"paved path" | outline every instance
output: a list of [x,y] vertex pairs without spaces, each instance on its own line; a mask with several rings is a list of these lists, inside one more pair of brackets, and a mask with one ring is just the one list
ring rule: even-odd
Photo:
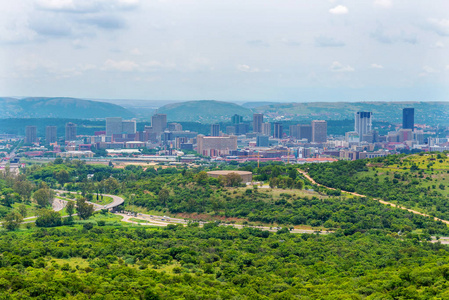
[[[122,221],[131,223],[136,224],[152,226],[166,226],[170,224],[182,224],[183,226],[187,226],[190,220],[169,217],[165,216],[156,216],[144,214],[139,213],[136,217],[129,213],[116,213],[123,217]],[[275,227],[255,226],[232,224],[221,223],[220,226],[229,226],[240,229],[248,227],[256,228],[262,230],[267,230],[272,232],[276,232],[283,227]],[[294,229],[289,232],[294,233],[312,233],[319,232],[322,234],[327,234],[333,231],[324,231],[304,229]],[[198,221],[199,225],[202,226],[208,222],[204,222]],[[130,219],[137,219],[145,222],[137,222]]]
[[[445,220],[422,213],[418,211],[399,206],[399,205],[389,202],[383,200],[378,198],[371,198],[381,203],[382,204],[388,205],[408,211],[415,214],[433,218],[434,220],[444,222],[442,223],[449,224],[449,221]],[[310,181],[314,184],[324,187],[331,190],[337,190],[334,188],[328,187],[318,183],[311,177],[305,171],[298,169],[299,174],[300,173]],[[342,192],[356,196],[361,197],[367,197],[366,195],[358,194],[358,193],[341,190],[341,192]]]

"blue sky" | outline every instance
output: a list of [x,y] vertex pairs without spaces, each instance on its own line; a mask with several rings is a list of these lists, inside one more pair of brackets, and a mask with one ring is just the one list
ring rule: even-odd
[[168,100],[212,99],[238,101],[367,101],[382,100],[449,101],[449,0],[420,1],[412,0],[349,0],[345,1],[313,0],[228,0],[224,1],[182,0],[26,0],[18,1],[0,0],[0,96],[65,96],[85,98]]

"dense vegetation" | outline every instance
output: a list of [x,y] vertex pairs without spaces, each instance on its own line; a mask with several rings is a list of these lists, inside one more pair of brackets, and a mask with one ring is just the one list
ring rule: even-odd
[[449,161],[446,154],[422,154],[408,156],[398,155],[368,160],[346,161],[340,161],[330,164],[311,164],[305,166],[312,177],[318,182],[326,186],[379,198],[399,204],[409,208],[414,208],[442,219],[449,220],[449,201],[447,188],[449,183]]
[[[355,197],[313,185],[297,172],[296,166],[278,164],[263,164],[258,168],[255,163],[190,168],[153,166],[128,166],[122,169],[58,159],[53,163],[28,167],[19,177],[4,172],[0,179],[1,207],[4,229],[0,230],[0,293],[4,299],[258,299],[442,299],[449,298],[449,247],[428,241],[449,234],[447,225],[429,218],[385,205],[366,197]],[[389,195],[413,200],[412,191],[417,186],[427,190],[429,199],[445,197],[447,190],[431,186],[444,181],[446,160],[436,155],[433,160],[426,156],[394,156],[372,160],[303,166],[320,182],[341,189],[355,190],[375,197],[376,188],[393,190]],[[99,193],[121,194],[126,201],[155,214],[202,218],[218,221],[206,223],[200,228],[198,223],[190,222],[188,226],[170,225],[162,228],[146,227],[119,222],[120,216],[103,210],[95,213],[86,200],[99,200]],[[247,170],[254,172],[254,179],[265,183],[264,187],[243,185],[236,173],[218,178],[209,178],[206,172],[210,169]],[[63,187],[78,194],[62,193],[58,196],[73,199],[65,208],[66,218],[48,208],[53,190]],[[247,224],[284,227],[276,232],[247,227],[242,229],[219,225],[235,221]],[[292,234],[290,228],[299,225],[317,230],[315,234]],[[24,217],[37,214],[36,222],[20,225]],[[318,234],[318,229],[327,229],[335,232],[325,235]],[[370,189],[361,181],[368,181],[374,186]],[[376,178],[385,185],[375,186]]]
[[168,299],[178,298],[189,299],[292,299],[298,298],[315,299],[358,299],[368,297],[372,299],[427,299],[433,297],[448,298],[449,266],[447,262],[448,248],[439,244],[420,243],[412,239],[403,240],[391,237],[378,230],[346,237],[334,235],[320,236],[310,234],[294,235],[282,230],[275,234],[249,228],[241,230],[211,224],[205,228],[172,226],[162,229],[131,229],[120,227],[95,227],[89,231],[82,228],[63,228],[1,234],[0,239],[0,250],[3,254],[0,258],[0,289],[3,296],[12,299],[23,299],[33,297],[41,299],[67,298],[72,299]]

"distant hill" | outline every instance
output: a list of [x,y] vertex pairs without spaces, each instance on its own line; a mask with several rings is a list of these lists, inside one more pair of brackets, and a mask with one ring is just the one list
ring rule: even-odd
[[279,102],[267,102],[261,101],[263,102],[248,102],[241,104],[241,106],[252,109],[252,108],[256,108],[256,107],[272,105],[279,104]]
[[420,124],[439,125],[449,125],[449,102],[311,102],[309,103],[282,103],[260,106],[253,109],[254,111],[263,113],[269,118],[274,118],[279,116],[283,116],[287,119],[298,120],[311,120],[316,119],[333,120],[354,119],[354,113],[358,111],[368,111],[373,112],[373,119],[393,123],[402,123],[402,108],[411,107],[415,108],[415,123]]
[[210,100],[202,100],[200,101],[192,101],[170,104],[160,107],[156,112],[163,114],[167,114],[167,119],[170,121],[188,121],[195,122],[197,121],[207,123],[229,121],[234,114],[242,115],[244,119],[248,119],[252,118],[252,111],[249,109],[233,103]]
[[82,119],[90,119],[110,117],[134,118],[135,114],[120,106],[109,103],[71,98],[52,98],[34,97],[32,98],[17,99],[11,98],[0,98],[0,118],[59,118]]

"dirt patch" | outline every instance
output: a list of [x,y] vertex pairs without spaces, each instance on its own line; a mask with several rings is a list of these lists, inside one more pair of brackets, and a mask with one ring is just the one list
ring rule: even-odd
[[183,219],[200,220],[214,221],[217,220],[222,221],[226,223],[235,222],[240,222],[247,221],[247,219],[232,217],[214,216],[208,214],[188,213],[179,213],[174,215],[176,216],[174,217]]

